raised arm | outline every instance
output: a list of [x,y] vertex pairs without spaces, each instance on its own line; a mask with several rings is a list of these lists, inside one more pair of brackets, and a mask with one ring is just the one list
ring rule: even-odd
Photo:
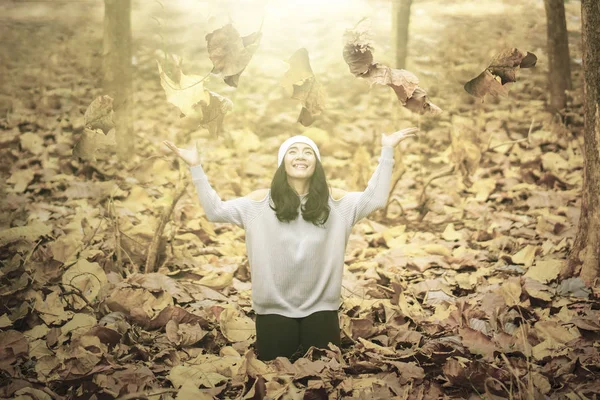
[[193,182],[199,198],[208,220],[212,222],[224,222],[233,223],[243,228],[256,216],[259,211],[258,203],[252,200],[248,197],[242,197],[230,200],[223,201],[209,183],[206,175],[203,170],[200,164],[190,167]]
[[415,136],[416,128],[408,128],[389,135],[382,134],[382,148],[378,166],[369,181],[366,189],[362,192],[349,192],[336,203],[337,209],[347,220],[350,226],[354,226],[360,220],[376,210],[385,207],[388,201],[394,162],[394,147],[403,140],[408,137]]
[[189,167],[194,185],[196,189],[198,197],[208,220],[212,222],[226,222],[235,224],[243,228],[259,213],[261,203],[254,201],[247,197],[243,197],[231,200],[223,201],[210,184],[206,175],[201,165],[199,155],[196,146],[191,150],[177,148],[172,142],[166,141],[162,141],[168,148],[185,162]]

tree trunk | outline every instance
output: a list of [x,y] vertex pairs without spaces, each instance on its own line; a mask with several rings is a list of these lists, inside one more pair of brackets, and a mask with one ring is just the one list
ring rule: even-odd
[[572,87],[570,68],[570,60],[568,42],[568,33],[566,27],[564,0],[544,0],[546,12],[547,28],[547,47],[549,66],[548,84],[550,95],[550,108],[555,112],[565,108],[567,98],[565,90],[570,90]]
[[131,43],[132,39],[131,28],[131,0],[105,0],[105,5],[103,53],[103,80],[104,92],[113,98],[114,119],[116,131],[117,152],[121,161],[130,158],[134,147],[133,143],[132,102],[132,67],[131,63],[132,55]]
[[592,286],[599,275],[600,267],[600,0],[581,0],[584,84],[584,164],[581,213],[578,232],[570,256],[568,266],[561,276],[568,276],[579,275],[587,285]]
[[392,21],[393,43],[393,48],[395,51],[395,68],[404,69],[408,50],[410,11],[412,0],[392,0]]

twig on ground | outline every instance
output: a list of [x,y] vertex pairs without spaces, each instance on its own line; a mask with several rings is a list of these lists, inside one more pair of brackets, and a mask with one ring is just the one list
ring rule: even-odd
[[504,142],[496,145],[492,147],[489,147],[489,145],[491,142],[491,137],[490,139],[490,143],[488,143],[488,147],[485,151],[486,152],[490,151],[496,148],[506,145],[511,145],[507,151],[511,151],[509,150],[512,149],[512,145],[516,144],[517,143],[527,141],[528,145],[530,144],[530,135],[532,131],[535,121],[533,117],[528,131],[527,137],[515,140]]
[[[94,312],[96,311],[93,306],[92,306],[79,288],[71,284],[68,284],[58,283],[58,285],[63,291],[60,296],[66,297],[68,295],[72,295],[72,294],[76,295],[83,300],[90,309]],[[73,289],[69,291],[66,290],[65,286],[69,286]]]
[[163,394],[173,393],[177,393],[179,389],[161,389],[163,390],[158,390],[154,392],[140,392],[130,393],[119,397],[115,400],[122,400],[143,399],[147,399],[151,397],[159,396]]
[[150,273],[154,272],[157,257],[157,253],[161,237],[165,227],[170,218],[173,211],[177,203],[185,192],[190,181],[183,183],[183,177],[181,177],[178,183],[179,188],[176,191],[171,204],[165,211],[162,216],[148,250],[148,253],[146,262],[145,273]]
[[116,266],[119,270],[123,269],[121,239],[119,224],[118,217],[114,203],[112,195],[109,200],[109,211],[112,216],[113,227],[114,231],[115,239],[115,249],[117,258],[116,262]]
[[456,166],[452,165],[449,170],[443,171],[441,173],[431,176],[424,186],[420,195],[419,200],[419,204],[417,207],[418,210],[420,210],[420,214],[421,216],[419,220],[422,220],[426,213],[424,212],[425,208],[425,204],[427,200],[426,194],[426,190],[429,185],[435,180],[443,177],[448,176],[453,174]]

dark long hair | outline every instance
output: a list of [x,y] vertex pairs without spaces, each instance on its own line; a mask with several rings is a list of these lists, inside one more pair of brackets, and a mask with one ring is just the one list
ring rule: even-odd
[[[306,202],[301,208],[303,219],[317,226],[324,225],[329,216],[330,208],[328,204],[329,194],[329,190],[324,171],[320,161],[317,157],[314,172],[309,182],[309,191]],[[287,178],[287,174],[285,170],[285,162],[282,162],[274,175],[271,185],[271,195],[275,208],[270,205],[270,208],[274,210],[279,221],[284,222],[294,221],[298,215],[298,207],[301,203],[299,197],[294,190],[289,184]]]

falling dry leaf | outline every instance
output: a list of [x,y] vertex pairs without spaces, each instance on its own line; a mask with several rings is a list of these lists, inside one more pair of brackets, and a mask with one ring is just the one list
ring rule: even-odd
[[314,121],[314,117],[320,115],[324,108],[325,98],[324,90],[320,82],[319,83],[311,68],[308,53],[305,48],[299,48],[287,61],[290,67],[281,80],[281,84],[291,98],[298,100],[302,103],[302,109],[298,121],[304,126],[309,126]]
[[167,100],[172,104],[178,107],[183,115],[181,125],[188,128],[205,127],[209,132],[209,134],[218,137],[223,128],[223,121],[225,114],[232,110],[233,104],[230,100],[214,92],[209,91],[205,89],[202,83],[205,78],[197,76],[185,76],[181,70],[181,62],[178,57],[172,56],[176,61],[176,73],[179,77],[179,82],[175,82],[164,73],[161,64],[157,61],[162,86],[167,96]]
[[218,74],[222,74],[226,83],[231,86],[237,87],[240,76],[248,64],[258,47],[262,34],[260,31],[256,32],[242,38],[232,24],[228,24],[206,35],[207,47],[209,57],[213,63],[214,67],[212,72]]
[[351,29],[345,30],[343,38],[344,42],[343,57],[349,67],[352,74],[367,80],[371,86],[375,84],[386,85],[392,88],[403,106],[415,113],[436,115],[441,113],[441,109],[429,101],[425,90],[418,86],[418,78],[412,73],[403,69],[394,69],[382,64],[374,62],[372,54],[374,50],[369,37],[369,19],[363,18]]
[[[207,91],[209,95],[209,103],[207,104],[202,101],[194,106],[195,111],[200,108],[201,112],[196,113],[188,118],[188,122],[192,125],[201,126],[208,129],[210,135],[218,138],[223,130],[223,122],[225,115],[233,109],[233,103],[229,99],[211,91]],[[199,119],[198,116],[202,116]]]
[[517,68],[530,68],[535,66],[538,58],[532,53],[528,52],[524,53],[515,48],[512,48],[501,52],[493,58],[488,67],[477,77],[469,81],[464,85],[464,89],[470,94],[481,99],[487,94],[494,96],[501,95],[507,95],[508,90],[504,85],[511,82],[516,82],[516,74]]
[[97,157],[100,152],[114,149],[116,145],[115,129],[111,129],[106,135],[99,130],[93,130],[86,128],[83,132],[78,140],[75,144],[73,150],[73,156],[84,160],[93,162],[97,161]]
[[157,60],[157,64],[162,86],[167,97],[167,101],[178,107],[181,112],[184,116],[193,116],[196,118],[202,118],[201,111],[194,107],[197,103],[204,102],[206,105],[210,103],[209,93],[204,88],[203,83],[204,77],[193,75],[185,75],[181,70],[181,60],[174,56],[177,68],[176,71],[179,79],[178,82],[173,81],[163,70],[161,63]]

